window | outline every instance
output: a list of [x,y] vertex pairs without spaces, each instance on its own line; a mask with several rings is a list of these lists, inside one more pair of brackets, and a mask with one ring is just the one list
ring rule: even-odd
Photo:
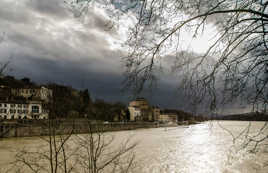
[[28,112],[28,110],[23,110],[22,112],[25,114],[29,113]]
[[32,115],[32,118],[35,119],[39,119],[39,116],[37,115]]
[[17,111],[20,115],[22,112],[22,110],[17,110]]
[[27,108],[29,107],[25,104],[24,103],[23,108]]
[[7,107],[7,104],[4,104],[4,107]]
[[11,109],[10,112],[11,113],[16,113],[16,110],[15,109]]
[[39,106],[32,106],[32,113],[39,113]]
[[0,107],[2,107],[2,104],[0,104]]
[[10,105],[12,109],[13,108],[15,107],[15,104],[12,104]]
[[0,113],[6,113],[8,111],[5,109],[0,109]]
[[20,104],[18,104],[18,108],[22,108],[22,105]]

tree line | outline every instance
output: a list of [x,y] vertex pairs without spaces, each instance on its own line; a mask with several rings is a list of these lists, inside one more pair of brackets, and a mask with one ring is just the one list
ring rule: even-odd
[[[50,84],[43,85],[53,91],[52,97],[49,103],[44,105],[49,111],[50,118],[85,118],[97,120],[108,121],[113,121],[115,120],[120,121],[124,121],[129,120],[129,117],[126,105],[120,102],[111,103],[101,99],[97,99],[93,100],[88,89],[80,90],[75,89],[70,86],[66,86],[54,83],[48,83]],[[38,87],[39,85],[33,82],[28,78],[17,79],[12,76],[5,76],[0,79],[0,85],[5,86],[12,88],[34,87]]]

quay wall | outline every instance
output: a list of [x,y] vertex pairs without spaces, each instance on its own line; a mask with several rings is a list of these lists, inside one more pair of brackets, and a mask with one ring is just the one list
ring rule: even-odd
[[[163,127],[163,124],[159,125],[158,123],[154,122],[97,122],[89,121],[86,119],[75,119],[71,120],[63,119],[57,120],[10,120],[0,121],[0,138],[13,137],[22,137],[41,136],[48,135],[53,133],[58,135],[59,134],[68,134],[72,133],[76,134],[80,133],[97,132],[116,131],[125,130],[133,130],[141,128],[152,128]],[[164,125],[167,126],[177,126],[173,124],[174,125]]]

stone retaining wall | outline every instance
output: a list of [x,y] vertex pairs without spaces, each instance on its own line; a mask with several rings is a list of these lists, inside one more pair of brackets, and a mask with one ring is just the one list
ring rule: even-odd
[[[86,119],[78,119],[70,120],[61,119],[57,120],[16,120],[4,121],[0,122],[0,137],[26,137],[37,136],[48,135],[51,129],[55,129],[55,133],[58,134],[80,133],[97,132],[115,131],[126,130],[132,130],[140,128],[156,128],[161,126],[158,123],[152,122],[104,122],[106,123],[101,122],[97,122],[89,121]],[[55,128],[50,128],[54,126]]]

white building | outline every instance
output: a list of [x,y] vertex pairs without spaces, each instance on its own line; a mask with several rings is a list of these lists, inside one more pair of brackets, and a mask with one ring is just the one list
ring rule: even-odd
[[21,102],[16,101],[10,102],[2,102],[4,101],[0,102],[0,119],[48,119],[48,111],[44,109],[41,101],[29,101],[25,102],[19,101]]
[[160,114],[158,121],[160,122],[167,123],[177,123],[177,114],[169,113],[163,113],[165,114]]
[[141,110],[139,108],[130,106],[128,107],[130,114],[130,121],[140,120],[141,118]]

